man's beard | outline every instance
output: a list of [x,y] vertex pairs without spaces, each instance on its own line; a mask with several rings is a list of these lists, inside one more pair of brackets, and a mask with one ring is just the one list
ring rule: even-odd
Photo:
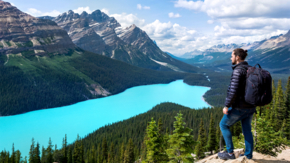
[[232,62],[232,65],[235,65],[236,63],[236,61]]

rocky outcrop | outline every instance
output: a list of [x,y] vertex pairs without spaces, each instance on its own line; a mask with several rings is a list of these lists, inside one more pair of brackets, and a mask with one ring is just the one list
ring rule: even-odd
[[222,160],[218,158],[217,154],[212,155],[205,158],[201,160],[198,160],[197,163],[283,163],[290,162],[290,157],[289,152],[290,154],[290,148],[288,147],[285,149],[280,153],[279,153],[277,157],[273,157],[268,155],[264,155],[260,153],[254,152],[253,153],[253,158],[251,159],[247,159],[244,155],[243,157],[239,157],[239,155],[244,153],[244,150],[242,149],[238,149],[234,150],[234,151],[236,158],[237,159],[229,160]]
[[20,53],[24,51],[37,51],[42,53],[37,53],[38,55],[42,54],[51,53],[65,53],[68,49],[72,49],[76,47],[71,40],[67,34],[66,31],[61,28],[54,22],[50,20],[46,19],[40,19],[33,17],[28,14],[22,12],[18,9],[7,2],[0,0],[0,52],[3,54],[8,54],[12,53],[15,54]]

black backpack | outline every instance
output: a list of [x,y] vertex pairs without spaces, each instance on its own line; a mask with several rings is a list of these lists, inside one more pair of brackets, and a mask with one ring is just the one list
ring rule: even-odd
[[[245,101],[250,104],[257,106],[263,106],[269,104],[272,100],[272,78],[270,74],[267,70],[262,69],[260,65],[258,63],[254,66],[252,67],[248,67],[247,72],[246,80],[245,93]],[[260,68],[256,68],[257,64],[259,67]]]

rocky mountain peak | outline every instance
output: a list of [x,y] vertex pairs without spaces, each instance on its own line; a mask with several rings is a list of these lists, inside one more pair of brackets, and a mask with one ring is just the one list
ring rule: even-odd
[[87,17],[88,13],[85,11],[83,11],[80,16],[80,18],[84,18]]
[[15,54],[20,53],[24,51],[30,51],[31,54],[35,54],[39,53],[42,54],[65,51],[70,48],[76,48],[67,34],[62,28],[58,27],[56,23],[50,20],[46,19],[39,19],[32,16],[21,11],[7,2],[0,1],[0,18],[1,22],[0,31],[0,52],[6,54]]
[[90,18],[97,22],[104,22],[108,20],[109,20],[110,17],[106,14],[100,11],[100,10],[96,10],[90,14]]
[[1,0],[0,1],[0,5],[1,9],[14,8],[16,8],[9,3],[10,2],[5,2]]
[[283,36],[285,37],[290,38],[290,30]]

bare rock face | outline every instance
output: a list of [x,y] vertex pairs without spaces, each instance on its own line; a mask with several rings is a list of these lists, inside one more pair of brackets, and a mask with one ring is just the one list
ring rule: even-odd
[[56,52],[61,53],[65,52],[69,49],[72,49],[76,47],[71,40],[67,34],[66,31],[61,28],[54,22],[50,20],[46,19],[39,19],[22,12],[18,9],[7,2],[0,0],[0,51],[2,54],[17,53],[24,51],[31,50],[42,51],[43,54],[48,53],[54,53]]
[[115,18],[109,16],[99,10],[97,10],[90,14],[84,12],[80,14],[69,11],[58,16],[53,20],[61,27],[67,31],[70,37],[76,45],[84,49],[98,54],[105,55],[111,58],[123,61],[136,66],[148,68],[158,70],[167,70],[182,71],[180,67],[182,63],[172,58],[162,51],[159,48],[150,38],[146,33],[139,28],[134,25],[126,28],[122,28]]

